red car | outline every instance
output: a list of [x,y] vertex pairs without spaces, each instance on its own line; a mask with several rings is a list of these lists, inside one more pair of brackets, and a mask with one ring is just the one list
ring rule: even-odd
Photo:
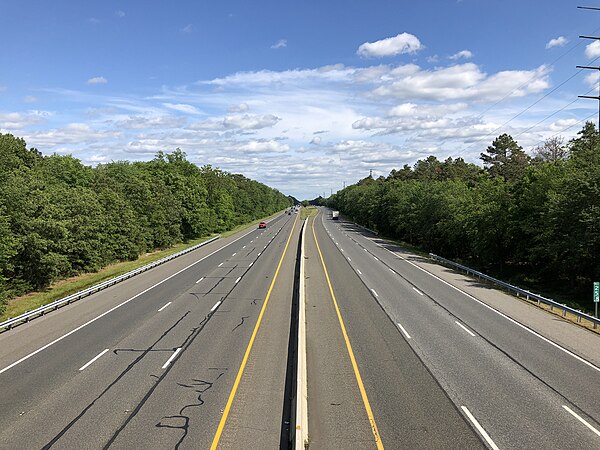
[[266,222],[260,222],[258,227],[259,229],[266,228],[267,226]]

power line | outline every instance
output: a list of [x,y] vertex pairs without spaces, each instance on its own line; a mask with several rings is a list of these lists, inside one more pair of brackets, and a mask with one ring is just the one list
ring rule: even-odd
[[[585,118],[578,121],[561,130],[557,133],[545,139],[551,139],[559,136],[566,131],[567,131],[576,125],[588,120],[588,119],[596,115],[596,111]],[[531,147],[534,148],[543,143],[545,141],[539,141],[534,145]]]

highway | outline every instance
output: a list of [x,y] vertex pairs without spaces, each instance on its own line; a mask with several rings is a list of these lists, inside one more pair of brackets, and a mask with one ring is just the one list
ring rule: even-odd
[[[331,220],[325,211],[316,221],[315,227],[323,229],[331,244],[336,247],[339,267],[341,254],[346,265],[362,282],[371,295],[369,301],[378,304],[399,330],[397,338],[407,344],[423,363],[457,408],[490,448],[600,448],[600,407],[597,400],[600,396],[600,337],[541,311],[515,319],[491,305],[497,292],[465,278],[448,281],[452,276],[449,271],[430,264],[422,258],[409,254],[349,222]],[[507,296],[504,308],[532,309]],[[391,384],[386,392],[389,397],[395,394],[394,388]],[[556,321],[561,322],[562,328],[553,335]],[[377,417],[377,406],[372,410]],[[342,280],[339,285],[350,283]]]
[[84,448],[265,449],[286,448],[295,423],[290,422],[290,389],[294,385],[295,331],[298,283],[303,281],[305,290],[309,449],[371,449],[396,448],[425,449],[600,448],[600,382],[600,337],[398,247],[343,219],[333,221],[326,208],[305,223],[304,280],[296,280],[301,222],[298,214],[283,214],[272,220],[264,231],[253,227],[209,244],[158,267],[0,335],[0,448]]
[[283,410],[287,363],[287,355],[296,252],[299,234],[298,215],[282,215],[270,222],[266,230],[250,229],[229,238],[219,240],[166,264],[32,322],[0,335],[0,448],[211,448],[277,448],[289,425],[284,423]]

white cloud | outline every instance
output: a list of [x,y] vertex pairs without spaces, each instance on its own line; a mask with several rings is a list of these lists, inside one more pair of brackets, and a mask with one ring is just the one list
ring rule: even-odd
[[179,128],[184,126],[186,122],[186,117],[160,116],[130,116],[124,119],[114,121],[115,126],[120,129],[166,129]]
[[587,74],[584,79],[586,83],[587,84],[591,87],[597,86],[600,79],[600,74],[598,71],[594,71]]
[[187,104],[177,103],[179,104],[169,103],[163,103],[163,107],[164,106],[172,110],[188,114],[201,114],[201,112],[195,107],[191,105]]
[[551,40],[547,42],[545,48],[548,49],[555,47],[562,47],[568,43],[569,41],[566,37],[562,36],[559,36],[559,37],[551,39]]
[[0,85],[0,92],[6,91],[7,90],[7,86],[4,85]]
[[86,81],[86,84],[91,85],[103,84],[107,84],[109,82],[108,81],[105,77],[101,76],[97,76],[89,79]]
[[34,103],[38,101],[38,98],[34,96],[30,95],[23,97],[23,101],[26,103]]
[[411,34],[404,32],[396,36],[387,38],[373,42],[366,42],[360,45],[357,51],[357,54],[362,57],[369,58],[374,57],[379,58],[389,56],[394,56],[400,54],[413,54],[423,48],[422,44],[417,37]]
[[436,53],[435,55],[429,56],[426,59],[427,62],[430,63],[438,63],[440,60],[439,56]]
[[247,115],[237,115],[227,116],[221,120],[211,120],[193,123],[189,128],[195,130],[205,130],[220,131],[236,129],[245,130],[256,130],[273,126],[278,123],[281,119],[273,114],[261,115]]
[[117,10],[116,12],[115,10],[115,15],[120,18],[122,18],[126,16],[126,13],[125,12],[121,10]]
[[470,63],[457,65],[429,70],[423,70],[419,67],[414,65],[407,67],[401,66],[391,71],[390,82],[383,83],[372,91],[372,95],[377,98],[424,99],[434,101],[459,100],[468,100],[481,102],[496,101],[511,93],[510,97],[520,97],[533,93],[538,93],[551,86],[548,77],[550,70],[547,66],[541,66],[534,70],[526,71],[503,71],[490,76],[480,70],[476,64]]
[[590,59],[600,56],[600,40],[594,40],[594,41],[586,46],[585,53],[586,57]]
[[310,144],[316,145],[320,145],[321,143],[321,137],[317,136],[315,136],[311,139]]
[[471,51],[467,50],[462,50],[450,56],[449,57],[450,60],[469,59],[473,57],[473,55]]
[[34,110],[22,113],[20,112],[0,112],[0,129],[9,130],[18,130],[45,122],[51,115],[48,111],[38,111]]
[[226,150],[240,153],[238,152],[249,154],[256,153],[260,154],[277,153],[285,153],[289,151],[289,145],[275,140],[254,140],[246,142],[238,143],[227,146]]
[[285,39],[279,39],[275,44],[271,45],[271,49],[278,49],[287,47],[287,40]]
[[235,113],[245,112],[248,111],[249,107],[247,103],[238,103],[240,104],[233,105],[228,108],[228,112]]
[[193,28],[192,24],[189,24],[179,30],[182,32],[188,34],[193,32]]

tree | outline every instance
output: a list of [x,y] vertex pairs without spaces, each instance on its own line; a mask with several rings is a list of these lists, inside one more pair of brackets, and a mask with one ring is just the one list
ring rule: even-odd
[[569,149],[564,144],[564,138],[560,137],[550,137],[542,144],[533,149],[533,152],[535,156],[534,160],[537,162],[544,161],[556,162],[557,161],[563,161],[567,159],[569,155]]
[[521,179],[529,163],[530,158],[510,135],[506,134],[502,134],[493,141],[492,145],[487,148],[486,153],[481,153],[480,156],[484,163],[485,168],[492,177],[501,177],[506,181],[515,181]]

